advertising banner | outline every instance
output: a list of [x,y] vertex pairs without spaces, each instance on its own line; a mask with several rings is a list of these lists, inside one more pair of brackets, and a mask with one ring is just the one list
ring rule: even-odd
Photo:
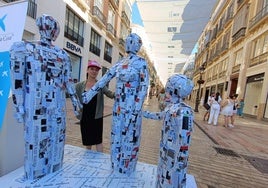
[[9,3],[0,6],[0,177],[13,170],[23,165],[24,153],[23,130],[23,124],[18,124],[13,115],[14,112],[11,94],[10,90],[11,86],[10,73],[10,62],[9,51],[13,43],[22,40],[23,33],[28,5],[28,1],[17,1],[13,3]]
[[8,99],[10,94],[10,73],[9,68],[10,70],[9,57],[9,50],[12,44],[17,41],[21,41],[25,23],[28,1],[21,1],[19,2],[5,5],[0,7],[0,84],[0,102],[1,106],[0,111],[0,132],[2,127],[3,121],[5,115],[7,104]]

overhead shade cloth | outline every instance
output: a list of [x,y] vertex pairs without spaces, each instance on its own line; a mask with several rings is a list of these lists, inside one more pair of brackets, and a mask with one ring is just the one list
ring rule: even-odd
[[213,9],[217,2],[217,0],[166,0],[136,0],[137,4],[146,33],[151,44],[151,49],[154,57],[153,61],[157,72],[164,85],[168,77],[175,73],[181,73],[183,66],[187,61],[191,54],[205,26],[209,20]]

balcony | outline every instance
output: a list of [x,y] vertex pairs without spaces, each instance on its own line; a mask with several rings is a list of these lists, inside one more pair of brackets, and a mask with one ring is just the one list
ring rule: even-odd
[[237,0],[237,7],[240,7],[245,1],[246,0]]
[[232,36],[232,43],[236,42],[239,38],[240,39],[245,36],[246,31],[246,27],[242,27],[241,29],[240,27],[240,30]]
[[93,6],[92,14],[93,16],[93,20],[100,28],[104,28],[106,25],[106,17],[104,15],[97,6]]
[[90,0],[73,0],[80,9],[84,12],[85,12],[90,9]]
[[109,1],[112,6],[115,10],[118,10],[119,4],[119,0],[111,0]]
[[257,15],[250,20],[249,25],[250,30],[256,27],[258,26],[256,25],[258,25],[265,22],[268,16],[268,4],[258,13],[257,14]]
[[130,26],[130,21],[125,11],[122,11],[122,13],[121,17],[123,22],[128,26]]
[[116,31],[113,26],[112,24],[108,23],[107,22],[106,27],[107,34],[111,39],[115,39],[116,37]]
[[240,71],[240,68],[241,64],[237,64],[239,65],[235,65],[232,69],[232,74],[236,73]]
[[219,73],[219,78],[225,77],[226,75],[226,71],[223,71]]
[[267,62],[268,58],[268,52],[264,53],[251,59],[249,65],[249,67],[252,67],[263,63]]
[[125,40],[122,38],[120,38],[119,41],[119,45],[124,47],[125,45]]

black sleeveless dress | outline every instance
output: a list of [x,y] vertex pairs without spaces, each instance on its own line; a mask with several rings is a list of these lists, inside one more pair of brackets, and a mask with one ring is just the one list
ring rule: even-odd
[[98,119],[95,119],[96,108],[97,102],[97,96],[96,94],[88,104],[83,104],[83,109],[82,118],[80,122],[80,125],[82,140],[83,145],[87,146],[91,145],[94,145],[102,143],[103,123],[103,117]]

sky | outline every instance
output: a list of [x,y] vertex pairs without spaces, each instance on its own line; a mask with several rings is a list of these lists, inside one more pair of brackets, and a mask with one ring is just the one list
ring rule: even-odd
[[136,1],[132,6],[132,23],[137,24],[139,25],[144,26],[139,12]]

